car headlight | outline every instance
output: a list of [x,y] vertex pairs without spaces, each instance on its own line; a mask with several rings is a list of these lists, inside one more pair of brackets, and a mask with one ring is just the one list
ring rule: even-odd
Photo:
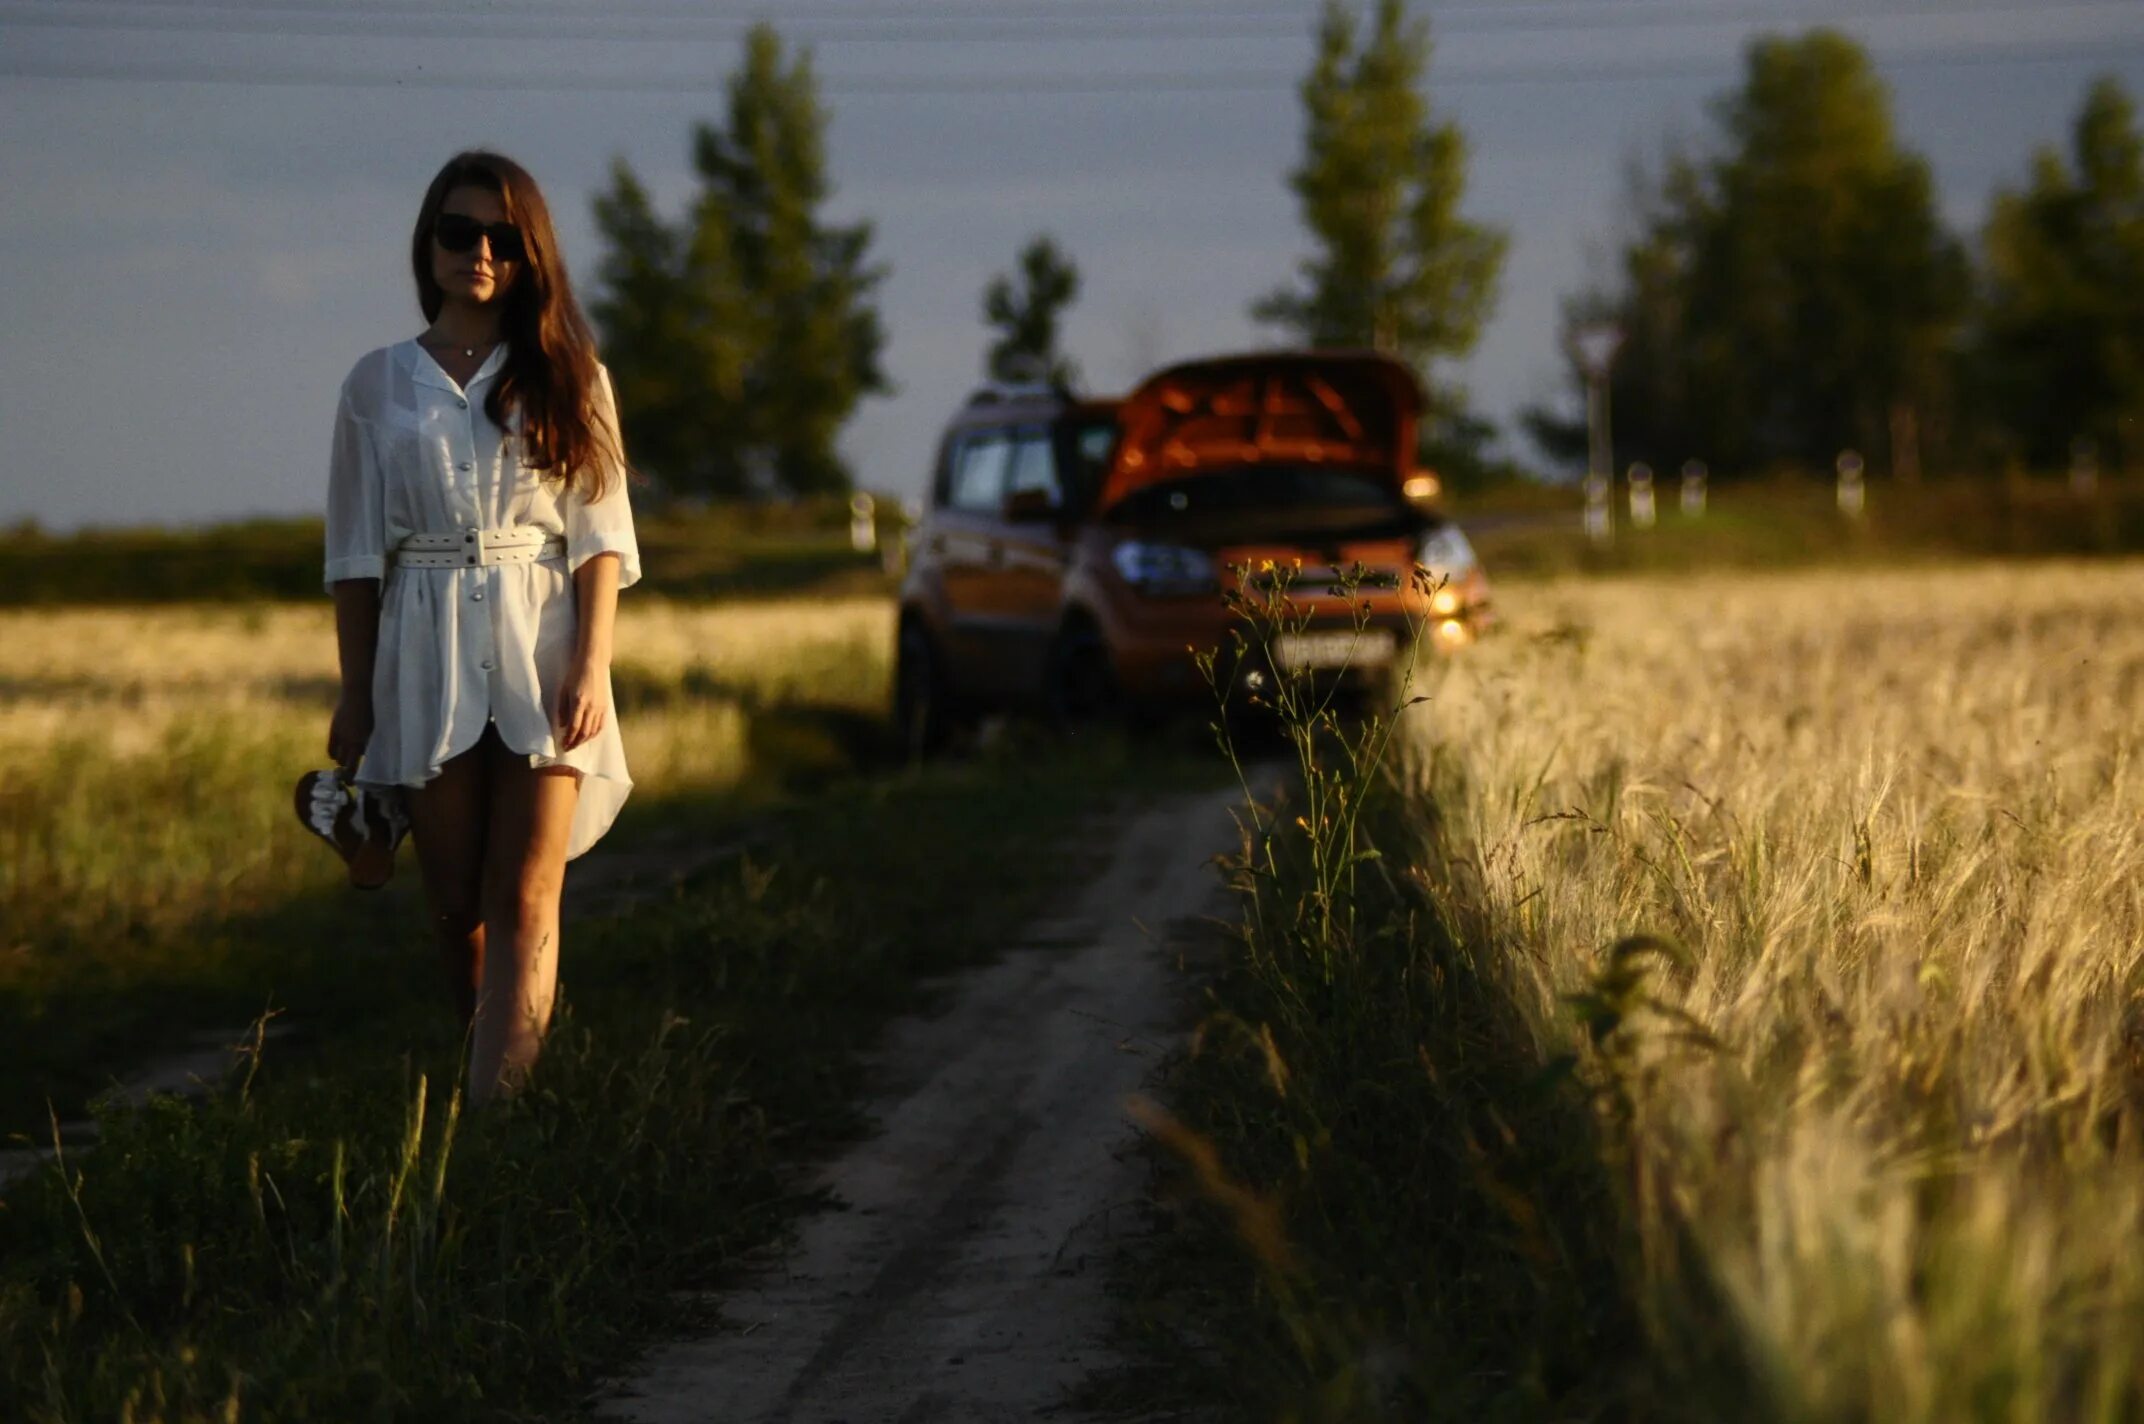
[[1180,546],[1128,539],[1116,545],[1112,554],[1115,567],[1126,581],[1145,593],[1197,593],[1217,588],[1213,561],[1210,556],[1198,550]]
[[1471,546],[1457,525],[1443,524],[1431,530],[1424,536],[1417,553],[1417,561],[1434,577],[1456,585],[1476,569],[1479,563]]

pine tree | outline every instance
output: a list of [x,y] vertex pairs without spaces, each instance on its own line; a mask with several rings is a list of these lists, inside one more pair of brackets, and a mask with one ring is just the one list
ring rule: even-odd
[[2011,450],[2044,467],[2064,462],[2074,440],[2089,440],[2108,460],[2144,466],[2144,147],[2133,102],[2119,81],[2109,77],[2093,85],[2074,124],[2068,158],[2049,148],[2037,154],[2029,187],[1996,195],[1985,231],[1986,311],[1977,364]]
[[1254,318],[1285,327],[1306,345],[1372,347],[1408,360],[1428,381],[1434,361],[1470,351],[1493,305],[1507,240],[1503,234],[1465,219],[1460,211],[1466,180],[1466,142],[1454,124],[1433,122],[1420,88],[1431,55],[1427,23],[1410,18],[1405,0],[1378,0],[1367,37],[1359,41],[1355,12],[1341,0],[1326,0],[1319,28],[1317,57],[1300,90],[1306,122],[1303,158],[1289,179],[1318,250],[1299,265],[1300,284],[1272,292],[1253,307]]
[[1743,85],[1717,104],[1721,141],[1710,160],[1673,157],[1636,203],[1638,235],[1624,251],[1619,289],[1582,298],[1572,309],[1613,318],[1625,333],[1611,388],[1619,459],[1641,457],[1660,463],[1697,455],[1727,474],[1782,462],[1827,467],[1840,448],[1852,446],[1898,470],[1916,467],[1923,444],[1940,446],[1950,415],[1952,374],[1971,289],[1962,250],[1941,227],[1929,167],[1897,142],[1884,87],[1864,50],[1842,33],[1819,29],[1797,38],[1762,38],[1749,48]]
[[808,50],[786,64],[777,33],[763,23],[747,39],[743,67],[729,80],[726,125],[700,124],[692,148],[700,189],[688,214],[674,226],[657,216],[642,184],[622,160],[614,165],[611,190],[596,201],[596,219],[609,247],[601,267],[602,295],[594,305],[637,461],[671,488],[729,497],[762,492],[766,484],[797,494],[843,489],[849,480],[835,447],[839,431],[863,396],[890,390],[879,363],[885,339],[872,296],[885,270],[869,261],[870,225],[828,226],[819,214],[829,196],[823,142],[825,124]]
[[1038,235],[1019,254],[1017,275],[998,275],[983,293],[983,312],[986,323],[999,333],[987,351],[986,369],[992,378],[1007,381],[1045,380],[1068,389],[1078,383],[1078,366],[1058,348],[1062,313],[1078,295],[1081,279],[1075,263],[1046,235]]

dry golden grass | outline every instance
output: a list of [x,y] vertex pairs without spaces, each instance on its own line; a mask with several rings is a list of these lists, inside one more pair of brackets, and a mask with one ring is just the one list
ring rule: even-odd
[[[299,828],[287,805],[292,782],[319,764],[337,679],[331,611],[324,604],[0,611],[0,923],[0,990],[70,972],[53,953],[124,956],[141,952],[139,935],[239,913],[303,887],[330,885],[339,866]],[[883,705],[890,671],[892,605],[882,600],[690,606],[628,596],[621,607],[616,680],[629,763],[641,798],[723,792],[752,772],[751,711],[814,706],[868,715]]]
[[[156,690],[222,696],[246,691],[333,688],[336,668],[332,613],[325,604],[198,605],[0,610],[0,684],[29,704],[69,695],[133,696]],[[796,666],[838,656],[863,664],[839,693],[883,678],[891,647],[893,605],[874,598],[726,604],[685,604],[628,594],[621,603],[617,661],[620,672],[668,679],[702,666],[741,686],[767,691],[794,688]],[[812,686],[815,699],[827,690]]]
[[[1434,809],[1444,851],[1424,868],[1524,1009],[1546,1058],[1573,1052],[1600,1093],[1615,1171],[1641,1253],[1643,1304],[1670,1362],[1731,1335],[1785,1418],[1891,1420],[2136,1418],[2144,1403],[2144,782],[2137,694],[2144,683],[2144,566],[2044,565],[1561,584],[1507,590],[1508,634],[1439,670],[1412,744],[1416,785]],[[1640,955],[1643,982],[1617,985],[1611,945],[1645,933],[1678,945],[1687,963]],[[1592,992],[1593,1038],[1570,997]],[[1709,1277],[1724,1306],[1691,1283]]]

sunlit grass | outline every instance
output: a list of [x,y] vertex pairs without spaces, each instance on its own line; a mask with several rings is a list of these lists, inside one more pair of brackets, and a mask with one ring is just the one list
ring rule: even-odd
[[[291,786],[303,771],[326,764],[324,737],[337,682],[332,620],[327,606],[260,605],[0,611],[0,962],[0,1022],[36,1018],[47,995],[194,979],[213,983],[227,968],[218,930],[232,919],[337,886],[342,866],[300,827],[290,809]],[[767,738],[753,736],[753,717],[792,719],[819,711],[872,719],[884,705],[890,658],[890,605],[874,600],[728,606],[689,605],[629,597],[622,605],[614,681],[636,794],[615,834],[627,835],[666,798],[721,796],[760,771]]]
[[[1599,1097],[1609,1167],[1640,1260],[1631,1284],[1671,1371],[1730,1341],[1781,1415],[1816,1419],[2133,1418],[2144,1405],[2144,1261],[2134,1247],[2144,1218],[2144,736],[2144,567],[2015,567],[1563,584],[1508,591],[1509,634],[1452,663],[1419,716],[1414,782],[1432,839],[1417,873],[1530,1027],[1541,1063],[1572,1054]],[[1660,937],[1662,950],[1615,958],[1610,948],[1636,934]]]

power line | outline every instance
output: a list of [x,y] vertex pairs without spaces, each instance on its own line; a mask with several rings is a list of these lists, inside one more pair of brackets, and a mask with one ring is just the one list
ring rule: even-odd
[[[671,17],[593,16],[583,13],[528,17],[542,28],[523,33],[502,32],[495,18],[476,12],[384,12],[379,16],[351,13],[256,12],[214,19],[192,12],[107,16],[0,5],[0,27],[116,33],[173,33],[209,36],[473,38],[490,42],[582,39],[630,43],[724,42],[744,37],[756,22],[743,19],[712,21]],[[1231,34],[1216,37],[1211,21],[1150,13],[1135,20],[1114,21],[1102,29],[1081,21],[1084,28],[991,17],[959,22],[960,32],[902,30],[868,18],[852,22],[855,28],[783,31],[811,44],[940,44],[1008,40],[1084,43],[1146,38],[1303,38],[1309,33],[1305,21],[1230,20]]]
[[[0,79],[231,85],[243,87],[384,88],[541,93],[706,93],[721,86],[721,75],[550,73],[471,73],[461,68],[354,69],[328,65],[267,68],[254,64],[123,64],[100,61],[25,63],[12,57],[0,60]],[[1300,72],[1207,70],[1103,75],[1030,74],[946,75],[821,75],[820,90],[831,96],[890,97],[1195,94],[1263,92],[1300,83]],[[1431,79],[1434,88],[1544,83],[1597,84],[1707,77],[1732,72],[1738,58],[1724,55],[1713,63],[1606,67],[1597,64],[1445,69]],[[1990,50],[1923,51],[1883,60],[1888,69],[1939,68],[2058,62],[2105,57],[2110,51],[2144,51],[2144,35],[2119,39]]]
[[[673,26],[732,37],[766,16],[671,5],[621,4],[592,10],[577,4],[503,14],[495,7],[467,9],[415,0],[375,0],[330,9],[260,0],[198,5],[187,0],[99,0],[69,4],[0,2],[0,24],[24,28],[212,35],[478,37],[488,40],[577,38],[672,43],[678,34],[627,34],[624,25]],[[845,24],[798,37],[825,43],[937,43],[1003,39],[1070,40],[1138,39],[1170,35],[1216,39],[1306,35],[1314,18],[1307,10],[1241,9],[1107,11],[1063,7],[1049,12],[1003,11],[869,14],[851,9],[783,14],[781,27]],[[1470,6],[1430,13],[1440,31],[1453,33],[1641,31],[1671,27],[1974,19],[2031,19],[2135,16],[2137,6],[2097,0],[2025,7],[1999,3],[1888,8],[1863,5],[1801,6],[1788,15],[1753,7],[1693,0],[1643,0],[1637,4],[1575,12],[1567,5]],[[526,35],[502,32],[501,21],[541,27]],[[1090,35],[1071,33],[1099,25],[1108,32]],[[1216,35],[1215,22],[1232,32]]]
[[[668,19],[743,24],[765,21],[784,25],[870,21],[888,25],[956,25],[978,20],[1018,20],[1037,23],[1077,24],[1152,19],[1158,14],[1153,3],[1069,4],[1059,0],[981,0],[975,4],[927,4],[892,10],[881,4],[796,5],[699,3],[693,0],[559,0],[516,7],[484,0],[18,0],[22,8],[61,12],[91,8],[112,11],[182,10],[192,14],[229,13],[316,14],[461,13],[499,22],[581,16],[626,19]],[[1504,0],[1500,3],[1422,4],[1415,16],[1447,23],[1459,20],[1569,19],[1581,14],[1594,19],[1644,18],[1665,12],[1746,13],[1748,18],[1793,21],[1802,17],[1791,4],[1787,14],[1761,0],[1620,0],[1611,10],[1589,0]],[[1177,0],[1160,13],[1181,18],[1316,20],[1320,12],[1315,0],[1276,4],[1258,0]],[[1985,6],[1970,0],[1966,4],[1941,6],[1942,13],[1969,14]]]
[[[1090,21],[1101,19],[1139,19],[1156,13],[1150,3],[1070,4],[1041,0],[993,0],[977,4],[928,4],[893,10],[882,4],[799,5],[791,3],[702,4],[694,0],[561,0],[517,6],[482,0],[280,0],[37,0],[44,8],[175,9],[191,12],[240,11],[293,14],[362,11],[381,13],[433,13],[451,9],[484,14],[496,21],[541,19],[549,15],[571,14],[711,20],[735,23],[767,22],[794,23],[846,22],[864,19],[923,24],[954,23],[977,18]],[[1179,1],[1169,13],[1215,18],[1244,17],[1316,18],[1316,0],[1287,4],[1234,0]],[[1470,5],[1457,8],[1499,12],[1568,6],[1581,0],[1518,0],[1510,5]],[[1639,8],[1676,0],[1631,0]]]

